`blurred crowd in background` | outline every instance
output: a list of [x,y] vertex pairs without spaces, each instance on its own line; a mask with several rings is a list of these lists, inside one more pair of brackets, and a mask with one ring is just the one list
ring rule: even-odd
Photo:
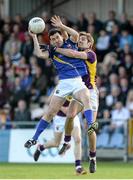
[[[48,97],[55,86],[58,82],[58,76],[50,59],[46,60],[38,58],[34,55],[34,48],[32,40],[28,33],[28,21],[20,15],[16,15],[13,19],[6,17],[4,19],[0,19],[0,128],[11,128],[12,126],[9,122],[18,121],[16,122],[33,121],[37,120],[41,117],[48,102]],[[95,12],[88,15],[82,14],[77,18],[77,22],[70,22],[67,17],[62,17],[63,23],[79,31],[87,31],[93,36],[95,43],[94,51],[96,52],[98,61],[97,70],[97,86],[99,90],[99,104],[98,119],[112,119],[115,123],[110,124],[110,130],[121,126],[125,120],[133,118],[133,16],[129,18],[127,14],[122,14],[118,19],[115,11],[111,10],[108,14],[107,20],[103,21],[98,19]],[[46,27],[44,33],[38,35],[39,44],[49,44],[48,31],[51,27],[50,22],[50,16],[44,11],[41,16],[46,23]],[[116,123],[115,120],[120,118],[121,122]],[[105,132],[106,128],[104,128]]]

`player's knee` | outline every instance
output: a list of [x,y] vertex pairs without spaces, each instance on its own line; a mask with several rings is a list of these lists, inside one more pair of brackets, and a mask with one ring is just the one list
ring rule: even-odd
[[81,142],[81,137],[79,136],[77,136],[74,140],[76,144],[80,144]]
[[56,114],[57,113],[56,109],[49,109],[47,113],[46,114],[46,115],[48,119],[52,119]]
[[67,118],[72,119],[74,119],[76,115],[75,112],[68,112],[67,114]]
[[54,146],[57,147],[59,147],[60,143],[61,142],[56,141],[55,142]]

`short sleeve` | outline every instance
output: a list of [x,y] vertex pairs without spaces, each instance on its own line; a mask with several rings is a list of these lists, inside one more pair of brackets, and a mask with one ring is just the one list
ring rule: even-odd
[[96,59],[96,56],[94,52],[93,51],[89,51],[88,53],[87,51],[87,59],[90,63],[94,63]]

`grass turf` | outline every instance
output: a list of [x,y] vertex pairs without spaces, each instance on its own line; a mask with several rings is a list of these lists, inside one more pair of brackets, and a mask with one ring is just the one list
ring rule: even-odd
[[[98,162],[97,167],[97,172],[93,174],[88,173],[87,175],[77,176],[75,174],[74,168],[73,164],[35,164],[37,163],[31,164],[27,164],[7,163],[0,163],[0,179],[133,179],[133,163],[112,162]],[[88,169],[88,163],[84,163],[84,166],[87,171]]]

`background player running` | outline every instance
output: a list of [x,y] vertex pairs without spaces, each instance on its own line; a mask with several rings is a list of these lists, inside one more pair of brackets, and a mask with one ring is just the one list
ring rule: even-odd
[[[63,135],[66,118],[66,114],[68,109],[68,106],[70,101],[67,100],[61,108],[61,109],[53,119],[53,126],[54,134],[54,138],[48,141],[43,145],[39,144],[34,154],[34,160],[37,161],[38,161],[40,155],[43,150],[53,147],[59,147],[60,143],[62,139],[62,135]],[[76,116],[74,120],[74,125],[72,131],[72,136],[74,140],[74,151],[75,163],[75,167],[76,175],[82,175],[87,173],[82,166],[81,162],[82,154],[81,135],[81,131],[80,122],[78,116]],[[70,146],[66,147],[69,148],[69,147]],[[47,111],[47,106],[46,109]]]

